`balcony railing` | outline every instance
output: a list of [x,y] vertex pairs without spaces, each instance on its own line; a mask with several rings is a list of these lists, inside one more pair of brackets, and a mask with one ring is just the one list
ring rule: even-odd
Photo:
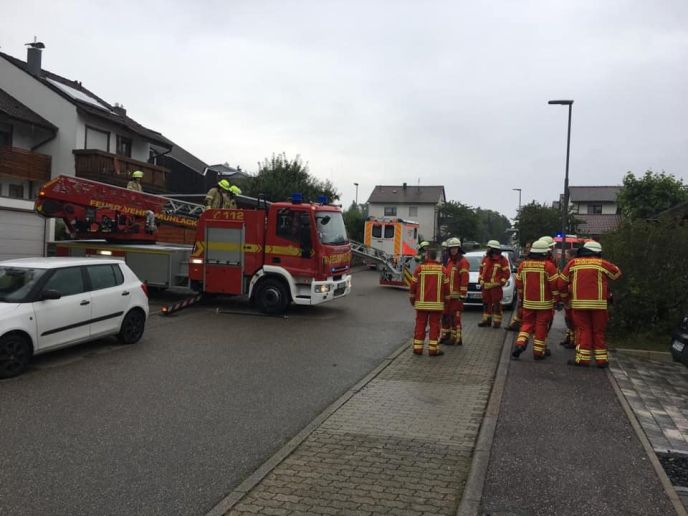
[[15,147],[4,146],[0,146],[0,175],[16,177],[31,181],[37,181],[44,182],[50,180],[51,170],[51,160],[50,156],[37,153],[28,150]]
[[129,176],[132,171],[139,170],[143,172],[142,186],[145,192],[163,194],[167,192],[167,175],[170,170],[166,168],[98,150],[83,149],[85,150],[72,150],[75,157],[75,176],[124,187],[129,180]]

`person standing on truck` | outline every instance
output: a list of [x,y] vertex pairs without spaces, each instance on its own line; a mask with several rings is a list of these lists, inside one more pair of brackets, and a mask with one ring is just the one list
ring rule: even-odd
[[141,184],[141,181],[144,175],[143,171],[137,170],[130,173],[130,180],[127,184],[126,189],[141,192],[143,192],[143,188]]
[[206,209],[237,209],[236,196],[241,194],[241,190],[236,185],[230,185],[229,180],[223,179],[217,182],[217,186],[210,189],[206,195],[205,200]]
[[443,334],[441,342],[450,345],[462,345],[462,330],[461,315],[464,307],[463,303],[467,297],[467,293],[469,280],[469,263],[463,256],[463,251],[460,239],[456,238],[450,238],[447,242],[448,256],[449,254],[448,262],[445,268],[445,275],[449,281],[449,294],[450,298],[449,302],[445,304],[445,309],[443,319]]
[[428,340],[428,354],[433,357],[445,354],[439,348],[438,344],[441,328],[441,318],[444,311],[445,303],[449,301],[449,281],[441,264],[437,262],[437,250],[433,248],[427,248],[424,261],[416,267],[410,285],[410,302],[416,311],[416,318],[413,342],[413,353],[419,355],[423,354],[426,329],[429,325]]
[[588,241],[578,252],[577,256],[568,262],[561,274],[559,289],[564,298],[570,297],[570,304],[576,339],[576,351],[575,360],[569,360],[568,365],[581,366],[589,365],[594,358],[598,368],[608,368],[608,354],[605,339],[605,332],[608,319],[608,301],[609,295],[608,280],[617,280],[622,274],[618,266],[602,258],[602,245],[595,241]]
[[546,341],[553,313],[553,309],[559,298],[558,286],[559,282],[559,275],[557,269],[546,257],[549,250],[547,242],[543,240],[538,240],[532,244],[528,257],[519,265],[516,277],[516,285],[519,297],[523,304],[523,318],[512,356],[516,359],[526,349],[529,338],[533,334],[533,356],[535,360],[541,360],[545,358],[547,349]]
[[503,297],[503,287],[510,277],[511,273],[508,261],[501,253],[501,246],[498,240],[490,240],[487,245],[488,247],[486,254],[481,263],[479,275],[479,283],[482,289],[483,309],[483,319],[477,326],[500,328],[501,326],[503,312],[501,301]]

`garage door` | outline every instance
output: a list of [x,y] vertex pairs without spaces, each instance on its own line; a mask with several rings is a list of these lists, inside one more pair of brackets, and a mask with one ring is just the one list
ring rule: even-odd
[[0,208],[0,260],[15,258],[43,256],[44,228],[46,220],[30,212],[15,211]]

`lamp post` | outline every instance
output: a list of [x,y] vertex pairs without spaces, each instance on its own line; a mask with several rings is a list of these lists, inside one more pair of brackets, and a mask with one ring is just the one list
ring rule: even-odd
[[518,211],[520,215],[521,205],[521,197],[522,189],[520,188],[515,188],[511,189],[514,191],[518,191],[519,198],[518,207]]
[[356,183],[353,183],[355,187],[355,203],[358,209],[358,191],[359,183],[355,182]]
[[561,250],[561,259],[560,257],[561,268],[563,269],[565,265],[565,257],[566,225],[568,212],[569,196],[569,165],[570,145],[571,123],[572,105],[574,101],[572,100],[550,100],[547,104],[554,105],[564,105],[568,106],[568,124],[567,139],[566,162],[565,171],[564,194],[564,199],[563,204],[561,207],[561,231],[562,235]]

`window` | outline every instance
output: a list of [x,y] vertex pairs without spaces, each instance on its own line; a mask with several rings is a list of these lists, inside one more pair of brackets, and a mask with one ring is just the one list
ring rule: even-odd
[[81,267],[71,267],[56,270],[46,284],[43,290],[56,290],[62,294],[62,296],[68,296],[78,294],[84,292],[84,287]]
[[381,238],[382,236],[382,226],[378,224],[372,226],[372,236],[375,238]]
[[116,143],[116,154],[128,157],[131,157],[132,143],[132,139],[117,134]]
[[[87,267],[87,272],[90,279],[91,286],[91,290],[97,290],[111,288],[123,283],[123,277],[117,265],[105,264],[103,265],[95,265]],[[115,269],[119,272],[119,278],[117,275]]]
[[416,206],[409,206],[409,217],[417,217],[418,215],[418,207]]
[[603,204],[600,203],[596,204],[588,204],[587,209],[587,213],[590,214],[602,214],[602,205]]
[[12,126],[3,123],[0,127],[0,146],[12,146]]
[[392,238],[394,237],[395,229],[394,225],[385,225],[384,232],[384,238]]
[[278,212],[276,233],[279,237],[295,241],[299,241],[300,239],[301,223],[300,212],[288,209],[283,209]]
[[396,216],[397,214],[397,208],[395,207],[384,207],[384,216]]
[[8,194],[10,198],[20,199],[24,199],[24,187],[23,185],[15,184],[9,184],[9,194]]
[[90,149],[101,150],[109,153],[109,147],[110,133],[86,125],[85,132],[85,138],[84,149]]

